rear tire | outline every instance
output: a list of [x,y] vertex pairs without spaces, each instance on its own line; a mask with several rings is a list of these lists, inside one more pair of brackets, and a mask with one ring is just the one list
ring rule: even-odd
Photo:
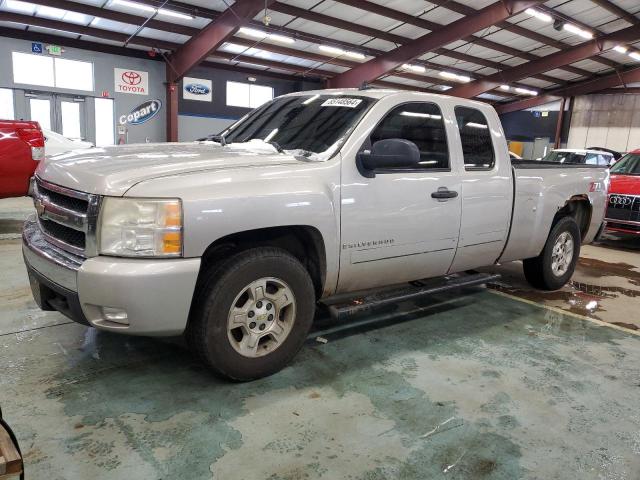
[[315,294],[313,284],[308,272],[298,260],[286,251],[278,248],[264,247],[243,251],[209,270],[196,295],[194,306],[186,333],[188,343],[197,356],[210,368],[223,377],[238,381],[248,381],[273,374],[286,366],[303,345],[313,320],[315,309]]
[[533,287],[544,290],[557,290],[566,284],[574,273],[580,250],[581,237],[579,228],[574,219],[570,217],[563,217],[556,222],[551,231],[540,256],[523,260],[523,266],[525,278]]

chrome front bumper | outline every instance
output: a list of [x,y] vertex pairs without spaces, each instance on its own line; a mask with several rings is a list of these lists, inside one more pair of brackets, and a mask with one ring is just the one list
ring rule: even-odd
[[28,217],[24,225],[22,234],[23,242],[23,253],[26,263],[33,269],[45,277],[53,280],[59,285],[70,291],[77,292],[77,273],[85,259],[67,252],[47,241],[42,232],[38,226],[35,214]]

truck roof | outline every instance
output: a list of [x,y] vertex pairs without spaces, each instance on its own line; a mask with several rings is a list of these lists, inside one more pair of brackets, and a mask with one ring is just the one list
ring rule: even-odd
[[360,89],[356,88],[344,88],[340,89],[324,89],[303,91],[290,93],[282,96],[288,97],[291,96],[336,95],[345,95],[365,97],[379,99],[395,96],[414,98],[417,101],[433,101],[436,99],[446,99],[452,101],[460,105],[474,105],[491,106],[485,102],[460,98],[438,93],[434,93],[406,90],[393,89],[373,88]]

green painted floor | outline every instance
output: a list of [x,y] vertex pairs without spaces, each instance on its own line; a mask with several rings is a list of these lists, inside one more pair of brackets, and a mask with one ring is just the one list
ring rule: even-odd
[[5,417],[17,433],[26,459],[27,479],[288,479],[580,479],[639,479],[640,471],[640,337],[507,298],[483,289],[439,296],[409,315],[392,312],[365,319],[371,322],[351,328],[320,320],[318,327],[328,344],[311,339],[291,366],[273,377],[247,384],[224,383],[195,363],[180,341],[116,336],[69,323],[56,313],[39,313],[16,282],[0,292],[0,399]]

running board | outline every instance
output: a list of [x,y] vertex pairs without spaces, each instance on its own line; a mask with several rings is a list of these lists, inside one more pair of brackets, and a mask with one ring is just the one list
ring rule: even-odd
[[380,307],[405,301],[420,299],[429,295],[459,288],[481,285],[499,279],[502,275],[472,272],[454,274],[443,277],[412,282],[398,286],[360,292],[352,292],[331,297],[322,302],[327,307],[332,318],[336,320],[342,320],[361,313]]

